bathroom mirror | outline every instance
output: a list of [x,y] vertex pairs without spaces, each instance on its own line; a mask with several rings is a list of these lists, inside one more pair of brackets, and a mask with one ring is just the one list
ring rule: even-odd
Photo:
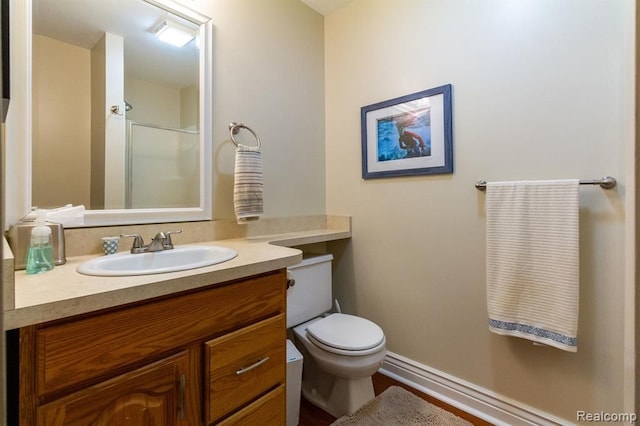
[[[211,219],[211,43],[212,31],[210,19],[172,0],[113,0],[98,2],[82,0],[31,0],[31,95],[32,100],[31,135],[30,206],[49,208],[69,204],[86,206],[84,226]],[[160,41],[160,34],[175,30],[184,32],[186,45],[179,47]]]

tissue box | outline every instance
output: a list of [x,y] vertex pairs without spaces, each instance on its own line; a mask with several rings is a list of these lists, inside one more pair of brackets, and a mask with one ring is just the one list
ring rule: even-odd
[[[36,222],[19,222],[18,224],[11,226],[7,234],[8,242],[13,252],[14,258],[14,270],[24,270],[26,267],[26,263],[28,251],[30,245],[31,231],[36,226]],[[64,230],[61,224],[46,222],[46,225],[50,227],[52,231],[53,259],[55,265],[61,265],[66,263],[65,247]]]

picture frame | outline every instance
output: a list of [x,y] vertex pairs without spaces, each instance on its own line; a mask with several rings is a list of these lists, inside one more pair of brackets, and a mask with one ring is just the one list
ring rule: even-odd
[[423,91],[362,107],[361,112],[362,154],[362,179],[453,173],[452,120],[452,85],[448,84]]

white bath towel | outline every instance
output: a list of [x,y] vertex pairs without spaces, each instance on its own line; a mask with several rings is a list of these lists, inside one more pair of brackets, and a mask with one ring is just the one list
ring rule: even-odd
[[236,152],[234,180],[234,208],[238,224],[243,224],[251,220],[257,220],[263,213],[263,178],[262,157],[258,147],[252,147],[238,144]]
[[487,184],[487,224],[486,247],[487,298],[490,330],[496,333],[520,337],[572,352],[577,352],[578,301],[579,285],[579,180],[574,180],[549,181],[497,182]]

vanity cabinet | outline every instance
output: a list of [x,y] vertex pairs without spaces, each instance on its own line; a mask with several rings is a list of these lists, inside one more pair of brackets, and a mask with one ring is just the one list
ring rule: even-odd
[[122,307],[20,329],[19,361],[20,425],[185,425],[242,424],[281,425],[285,424],[286,324],[286,270],[279,270],[271,273]]

